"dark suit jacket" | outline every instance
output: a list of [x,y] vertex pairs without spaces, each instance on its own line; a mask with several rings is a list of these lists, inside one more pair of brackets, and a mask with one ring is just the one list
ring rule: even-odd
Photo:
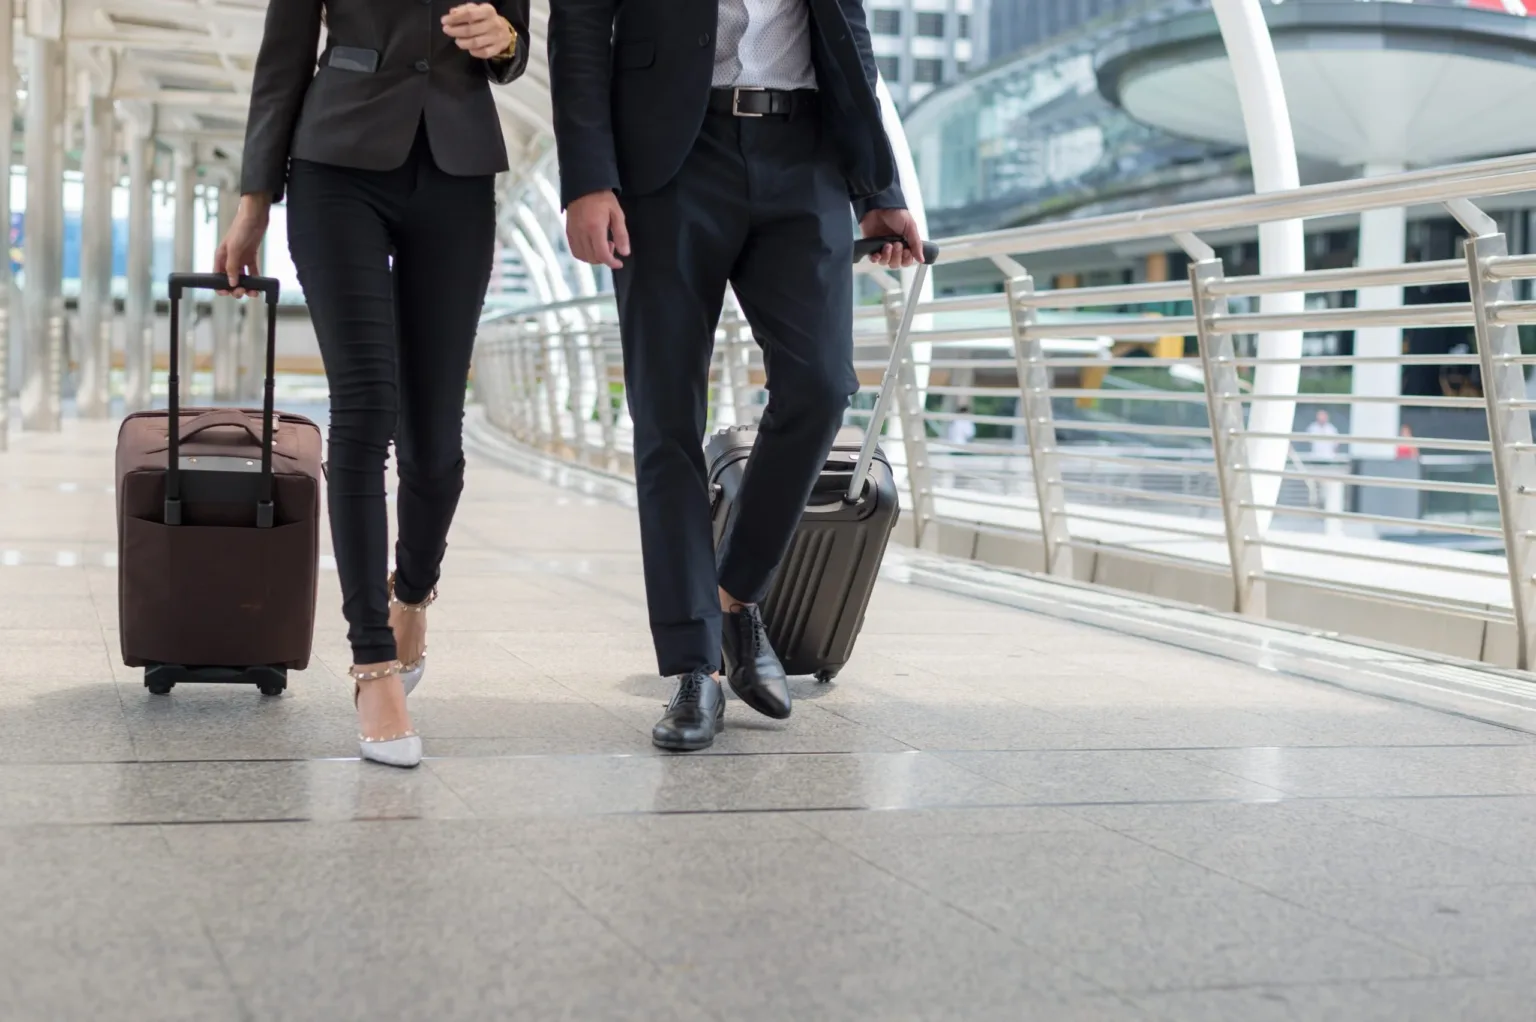
[[[607,188],[641,195],[662,188],[675,176],[699,134],[705,116],[714,64],[718,0],[551,0],[548,42],[555,130],[564,203]],[[862,0],[805,0],[811,12],[813,57],[825,129],[836,140],[850,194],[859,210],[903,207],[892,150],[881,121],[875,90],[876,70]]]
[[[507,155],[488,81],[511,82],[526,70],[529,52],[529,0],[496,0],[495,6],[517,31],[516,56],[506,61],[480,61],[458,48],[439,21],[458,0],[295,0],[270,0],[262,43],[255,67],[243,158],[241,193],[267,192],[281,199],[290,157],[360,169],[389,170],[404,164],[424,117],[435,162],[447,174],[466,176],[498,173],[508,169]],[[336,45],[377,51],[377,68],[372,73],[329,66],[331,51]],[[317,67],[316,58],[323,9],[327,39]]]

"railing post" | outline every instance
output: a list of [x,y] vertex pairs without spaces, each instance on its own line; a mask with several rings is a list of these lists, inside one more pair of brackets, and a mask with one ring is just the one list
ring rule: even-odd
[[[487,413],[496,424],[516,437],[520,434],[522,410],[520,406],[520,369],[516,347],[518,327],[514,322],[493,326],[486,349],[489,356],[487,360],[496,378],[494,387],[501,407],[493,411],[488,404]],[[483,375],[477,368],[476,379]],[[492,389],[488,379],[487,392]]]
[[[906,475],[911,498],[914,525],[913,546],[921,549],[928,526],[935,521],[936,515],[928,450],[925,413],[918,387],[910,339],[898,364],[896,403],[906,460]],[[894,349],[902,320],[906,295],[898,288],[885,291],[883,302],[890,342]]]
[[596,310],[590,310],[587,314],[589,318],[589,337],[594,378],[596,407],[600,428],[603,469],[613,471],[617,464],[617,445],[607,336]]
[[1074,571],[1071,542],[1066,510],[1065,492],[1050,394],[1051,372],[1046,362],[1043,343],[1032,331],[1038,317],[1030,298],[1034,293],[1033,278],[1026,273],[1010,277],[1006,284],[1022,414],[1025,422],[1042,535],[1045,571],[1051,575],[1071,577]]
[[1266,617],[1267,607],[1257,509],[1253,500],[1241,394],[1232,334],[1221,331],[1217,321],[1225,300],[1211,294],[1210,284],[1225,277],[1221,259],[1213,257],[1196,262],[1190,268],[1199,347],[1212,440],[1213,459],[1217,477],[1234,590],[1234,609],[1241,614]]
[[477,341],[476,356],[473,368],[475,388],[485,406],[487,417],[493,424],[515,436],[517,432],[518,410],[515,399],[517,388],[516,362],[511,345],[515,328],[503,323],[498,323],[481,329],[482,340]]
[[590,464],[592,460],[588,428],[591,411],[584,400],[582,344],[583,338],[567,314],[560,314],[562,348],[566,365],[566,390],[573,437],[572,457],[580,462]]
[[539,368],[540,323],[536,317],[523,322],[518,333],[516,353],[519,361],[520,388],[519,397],[526,441],[536,446],[543,442],[543,416],[540,405]]
[[724,352],[726,357],[725,364],[733,402],[733,410],[738,424],[750,424],[753,420],[753,404],[750,399],[751,387],[749,359],[751,350],[750,329],[735,307],[733,299],[729,314],[730,327],[727,334]]
[[541,351],[544,369],[541,379],[541,384],[548,417],[548,446],[553,453],[560,454],[564,445],[562,418],[559,396],[559,386],[560,368],[563,363],[560,328],[557,318],[548,315],[542,336]]
[[706,386],[708,396],[707,419],[709,429],[714,430],[739,424],[736,412],[735,379],[731,369],[737,315],[728,301],[723,308],[716,332],[716,339],[711,351],[710,376]]
[[1508,255],[1507,238],[1499,232],[1470,237],[1465,244],[1487,415],[1517,635],[1517,667],[1531,670],[1536,652],[1536,560],[1532,548],[1536,519],[1536,451],[1532,450],[1531,410],[1527,404],[1523,366],[1516,360],[1521,353],[1517,326],[1497,322],[1494,313],[1500,304],[1514,301],[1513,281],[1492,279],[1487,271],[1488,260]]

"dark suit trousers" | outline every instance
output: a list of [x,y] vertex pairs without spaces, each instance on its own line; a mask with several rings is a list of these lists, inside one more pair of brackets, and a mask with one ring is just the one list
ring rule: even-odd
[[495,233],[494,176],[453,177],[436,167],[422,131],[405,165],[392,171],[359,170],[300,160],[292,161],[288,196],[289,246],[314,324],[330,389],[330,421],[327,487],[333,544],[355,663],[385,662],[397,658],[388,618],[388,523],[384,469],[390,441],[395,442],[398,465],[396,594],[407,603],[424,600],[438,580],[448,532],[463,486],[462,424],[471,351],[491,271]]
[[[711,113],[677,177],[656,193],[622,196],[632,251],[615,278],[623,342],[628,400],[634,424],[634,448],[648,609],[660,672],[665,676],[721,666],[721,622],[717,586],[746,603],[761,600],[788,546],[857,385],[852,362],[852,224],[846,183],[814,111],[801,119],[740,119]],[[769,398],[744,478],[734,527],[714,549],[702,438],[706,426],[709,366],[726,285],[732,287],[766,359]]]

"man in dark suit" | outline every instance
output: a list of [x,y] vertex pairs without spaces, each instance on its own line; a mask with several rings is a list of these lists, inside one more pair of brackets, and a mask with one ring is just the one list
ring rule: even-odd
[[[784,670],[770,647],[757,605],[787,547],[858,383],[852,364],[852,203],[865,236],[902,236],[907,244],[886,246],[875,258],[884,265],[909,266],[922,244],[895,180],[894,157],[880,118],[870,40],[861,0],[552,0],[549,41],[554,117],[569,244],[576,257],[614,269],[630,404],[649,612],[660,672],[678,678],[677,691],[652,736],[658,747],[683,751],[708,747],[723,721],[722,669],[744,703],[773,718],[788,718],[792,703]],[[728,283],[763,348],[770,396],[742,485],[735,525],[714,550],[703,452],[710,352]]]

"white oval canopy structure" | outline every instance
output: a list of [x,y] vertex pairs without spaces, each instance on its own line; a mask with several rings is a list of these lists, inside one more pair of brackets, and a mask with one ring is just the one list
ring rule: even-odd
[[[1536,92],[1536,20],[1500,12],[1415,3],[1313,3],[1300,1],[1266,7],[1300,155],[1344,165],[1431,165],[1536,148],[1536,118],[1522,115],[1522,98]],[[1140,121],[1184,136],[1240,146],[1247,142],[1230,65],[1213,17],[1192,13],[1140,30],[1101,57],[1098,74],[1102,91]]]

